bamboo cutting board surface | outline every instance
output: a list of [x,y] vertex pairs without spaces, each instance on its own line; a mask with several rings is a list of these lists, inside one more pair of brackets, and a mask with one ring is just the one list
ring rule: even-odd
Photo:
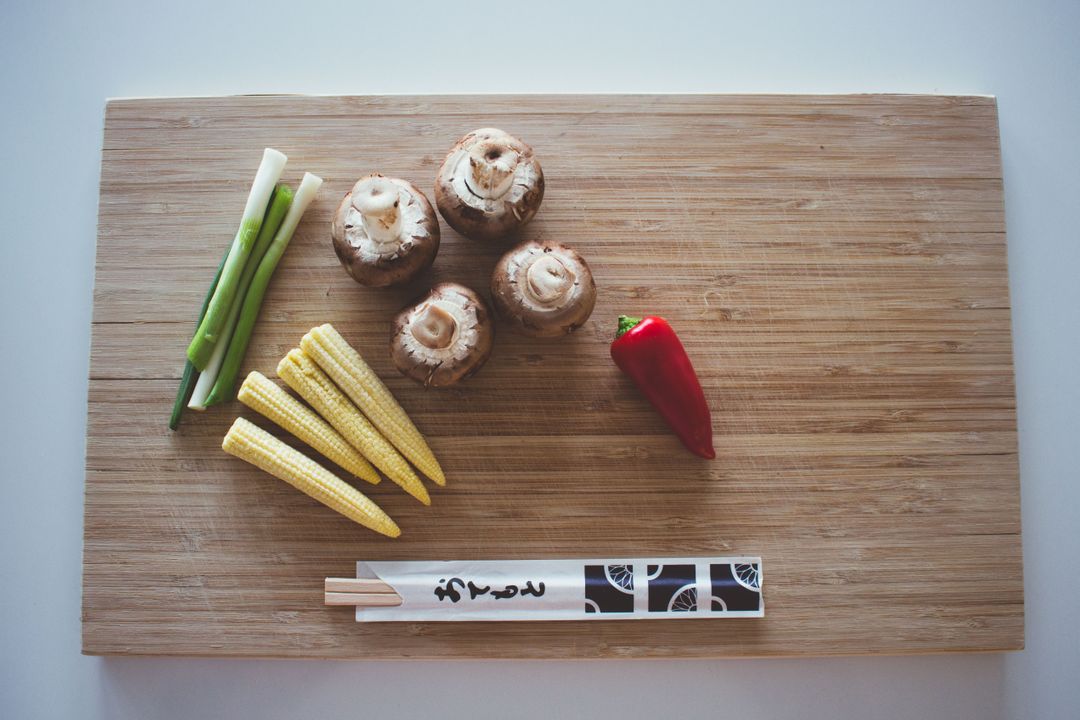
[[[263,97],[110,101],[105,118],[89,394],[82,645],[87,653],[343,657],[602,657],[845,654],[1017,649],[1024,641],[1017,446],[1001,174],[995,100],[982,97],[892,96],[631,96]],[[273,279],[245,366],[273,377],[277,360],[313,325],[330,321],[366,356],[427,436],[449,478],[425,509],[388,482],[362,488],[402,525],[399,541],[379,537],[219,450],[222,435],[238,413],[268,426],[237,402],[188,416],[176,434],[165,426],[196,313],[222,252],[230,242],[264,145],[290,155],[285,178],[295,184],[305,169],[327,180]],[[338,264],[329,239],[330,214],[357,177],[374,170],[412,180],[430,195],[441,158],[459,135],[480,126],[500,126],[533,144],[546,172],[548,194],[524,237],[562,240],[580,249],[593,268],[600,294],[591,322],[569,339],[520,339],[500,326],[492,359],[479,375],[454,390],[427,392],[395,373],[387,352],[390,317],[435,281],[456,280],[485,292],[500,249],[465,240],[446,226],[434,270],[405,289],[371,290],[355,284]],[[659,556],[762,555],[767,613],[763,620],[356,625],[349,609],[322,606],[323,577],[352,575],[356,560]],[[677,328],[698,370],[714,416],[716,461],[691,457],[610,361],[607,349],[619,314],[663,314]]]

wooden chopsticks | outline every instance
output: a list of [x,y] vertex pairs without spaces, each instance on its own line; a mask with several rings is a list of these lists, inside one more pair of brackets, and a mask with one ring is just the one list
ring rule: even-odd
[[331,606],[389,607],[402,605],[402,599],[389,584],[376,579],[362,578],[326,578],[324,588],[324,604]]

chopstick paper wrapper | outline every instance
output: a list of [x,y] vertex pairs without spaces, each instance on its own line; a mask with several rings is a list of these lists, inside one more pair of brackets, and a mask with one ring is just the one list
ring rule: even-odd
[[523,621],[729,618],[764,616],[761,560],[757,557],[700,557],[696,558],[593,559],[384,562],[357,562],[357,578],[326,578],[326,602],[330,605],[355,605],[357,622],[417,621]]

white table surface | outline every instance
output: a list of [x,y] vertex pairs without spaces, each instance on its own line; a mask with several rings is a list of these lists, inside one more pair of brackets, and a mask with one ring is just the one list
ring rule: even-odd
[[[823,2],[752,3],[584,2],[488,3],[486,11],[451,2],[87,2],[32,3],[9,0],[0,5],[0,199],[4,204],[0,282],[5,411],[0,419],[0,571],[0,718],[32,718],[381,717],[705,717],[954,718],[1075,717],[1080,704],[1080,636],[1074,607],[1080,591],[1080,385],[1076,357],[1080,350],[1080,142],[1080,2],[1031,3],[912,1],[891,3]],[[1027,650],[1015,654],[743,661],[347,662],[102,658],[80,656],[80,564],[86,391],[102,112],[107,97],[289,92],[319,94],[521,92],[919,92],[995,94],[999,99],[1018,391],[1027,610]]]

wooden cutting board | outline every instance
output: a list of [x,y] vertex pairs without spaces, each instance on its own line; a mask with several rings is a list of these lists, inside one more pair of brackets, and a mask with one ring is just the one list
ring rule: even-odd
[[[1001,174],[995,101],[987,97],[827,96],[249,97],[112,101],[106,108],[89,389],[82,646],[86,653],[397,658],[428,657],[674,657],[926,652],[1021,649],[1024,639],[1017,444]],[[331,321],[363,352],[428,437],[450,480],[427,510],[387,482],[366,491],[404,528],[397,542],[377,536],[219,450],[221,438],[235,415],[255,416],[236,402],[188,417],[178,433],[165,428],[195,315],[221,254],[231,239],[264,145],[289,154],[286,178],[295,183],[305,169],[327,180],[273,280],[246,364],[272,377],[277,360],[313,325]],[[499,126],[531,142],[546,171],[548,195],[524,237],[562,240],[582,250],[595,272],[600,298],[589,324],[558,342],[519,338],[500,328],[492,360],[480,374],[455,390],[426,391],[395,373],[386,348],[391,314],[436,281],[458,280],[485,292],[500,248],[467,241],[443,224],[443,244],[433,271],[407,288],[371,291],[352,282],[335,258],[328,235],[331,213],[356,178],[373,170],[410,179],[430,193],[437,167],[454,139],[479,126]],[[323,577],[351,575],[356,560],[709,555],[763,555],[767,613],[763,620],[357,625],[348,609],[322,606]],[[677,328],[697,368],[713,411],[717,459],[707,463],[688,454],[608,358],[618,314],[663,314]]]

